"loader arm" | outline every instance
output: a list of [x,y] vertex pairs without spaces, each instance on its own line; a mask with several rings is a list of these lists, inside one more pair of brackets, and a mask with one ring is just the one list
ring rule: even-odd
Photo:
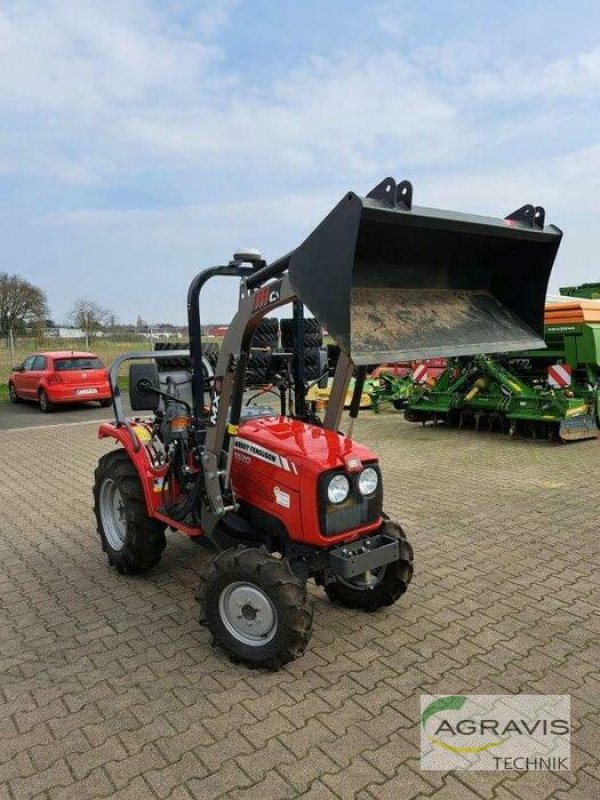
[[[216,367],[214,403],[207,420],[206,437],[201,453],[208,502],[203,504],[202,525],[210,533],[224,514],[236,507],[229,485],[230,459],[229,439],[238,433],[246,370],[255,329],[266,314],[297,300],[310,310],[341,349],[324,425],[337,431],[354,365],[362,367],[372,363],[505,352],[543,347],[543,312],[548,280],[562,234],[558,227],[544,225],[544,209],[527,205],[500,219],[412,206],[412,185],[387,178],[363,198],[349,191],[300,246],[278,260],[242,277],[238,310],[226,334]],[[199,286],[214,272],[200,274],[193,285]],[[196,319],[194,335],[201,335]],[[197,418],[203,417],[196,400]]]
[[[243,402],[246,372],[254,333],[261,320],[269,313],[280,307],[299,300],[297,292],[292,286],[288,272],[289,261],[287,257],[251,275],[241,283],[239,308],[230,325],[222,343],[215,371],[215,400],[209,416],[205,444],[201,457],[209,506],[203,506],[201,514],[202,528],[209,533],[213,531],[223,515],[236,508],[229,484],[230,462],[230,441],[238,432]],[[354,366],[348,356],[342,355],[338,361],[338,367],[324,425],[332,429],[337,429],[343,408],[345,396]],[[340,370],[340,364],[345,366],[342,374]],[[345,389],[338,388],[343,384]]]

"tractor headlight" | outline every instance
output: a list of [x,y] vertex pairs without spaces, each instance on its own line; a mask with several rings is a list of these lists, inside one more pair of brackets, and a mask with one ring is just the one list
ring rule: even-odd
[[336,474],[330,481],[327,487],[327,494],[329,501],[333,504],[338,504],[344,502],[348,497],[350,490],[350,485],[348,479],[343,474]]
[[358,480],[358,487],[361,494],[365,496],[373,494],[377,489],[379,482],[379,477],[377,471],[371,467],[366,467],[360,474]]

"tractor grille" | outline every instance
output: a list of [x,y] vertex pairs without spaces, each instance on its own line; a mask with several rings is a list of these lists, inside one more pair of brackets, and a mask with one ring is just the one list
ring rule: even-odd
[[[322,535],[331,536],[354,529],[375,521],[382,515],[383,489],[380,470],[376,464],[367,464],[378,471],[379,479],[378,487],[373,495],[366,497],[359,492],[357,481],[359,472],[350,474],[341,469],[331,471],[320,476],[318,484],[318,498],[320,513],[320,527]],[[330,503],[327,496],[327,486],[332,477],[337,474],[344,474],[350,481],[350,495],[344,503],[338,505]]]

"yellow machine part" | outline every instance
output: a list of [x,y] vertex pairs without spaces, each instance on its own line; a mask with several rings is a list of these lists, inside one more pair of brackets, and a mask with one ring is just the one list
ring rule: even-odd
[[469,391],[465,396],[466,401],[470,401],[474,399],[481,391],[485,391],[488,387],[489,383],[489,378],[481,377],[476,380],[472,387]]
[[[307,393],[306,399],[308,403],[322,404],[326,406],[329,400],[333,379],[329,379],[327,388],[320,388],[316,385],[312,386]],[[360,408],[366,409],[371,407],[371,399],[367,393],[363,392],[361,395]],[[346,397],[344,407],[349,409],[353,393],[354,379],[352,379]]]

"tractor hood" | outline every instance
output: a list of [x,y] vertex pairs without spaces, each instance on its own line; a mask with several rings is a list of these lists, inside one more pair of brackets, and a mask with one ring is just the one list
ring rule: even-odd
[[375,454],[368,448],[330,430],[281,416],[274,416],[247,421],[240,426],[239,433],[234,442],[234,448],[240,449],[249,456],[265,461],[297,475],[293,467],[305,469],[318,473],[345,465],[348,458],[359,458],[362,462],[378,460]]
[[406,180],[398,185],[389,177],[363,198],[350,191],[300,246],[287,256],[291,286],[340,347],[357,365],[405,360],[502,352],[543,347],[544,301],[551,269],[561,240],[561,231],[553,226],[544,227],[544,209],[527,205],[505,218],[492,218],[412,206],[412,186]]

